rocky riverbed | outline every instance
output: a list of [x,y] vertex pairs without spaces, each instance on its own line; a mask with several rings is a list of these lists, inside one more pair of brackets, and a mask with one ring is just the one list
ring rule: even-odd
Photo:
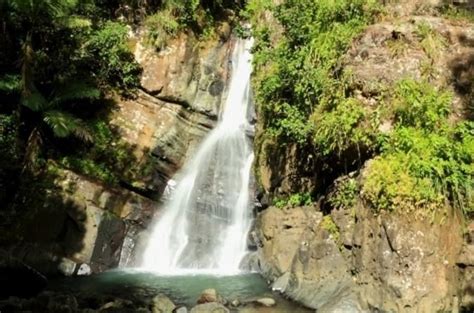
[[0,300],[0,311],[5,312],[79,312],[83,313],[102,312],[138,312],[169,313],[215,313],[238,312],[250,313],[281,312],[310,312],[312,311],[292,302],[269,290],[265,281],[257,274],[251,274],[225,277],[209,276],[171,276],[165,277],[143,272],[129,271],[114,271],[96,275],[54,280],[50,281],[46,290],[33,297],[10,297],[6,299]]

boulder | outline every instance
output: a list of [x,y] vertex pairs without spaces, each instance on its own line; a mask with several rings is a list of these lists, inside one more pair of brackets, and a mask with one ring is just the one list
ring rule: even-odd
[[188,313],[188,311],[186,307],[180,307],[176,309],[174,313]]
[[256,300],[255,299],[255,303],[262,305],[266,307],[271,307],[276,305],[276,301],[272,298],[266,297],[264,298],[260,298]]
[[160,295],[155,296],[152,301],[152,312],[155,313],[173,313],[173,311],[176,307],[174,303],[166,296],[162,294],[158,294]]
[[[470,248],[465,247],[461,255],[462,239],[459,221],[449,219],[442,224],[433,224],[429,221],[412,219],[408,217],[385,213],[375,215],[360,202],[353,208],[347,208],[347,213],[332,211],[331,218],[337,227],[331,231],[339,234],[332,234],[326,229],[320,212],[314,212],[298,208],[283,210],[271,207],[258,216],[259,233],[263,246],[259,251],[263,276],[274,282],[273,286],[295,300],[323,312],[362,312],[370,307],[389,311],[414,312],[418,310],[429,312],[456,307],[457,300],[452,296],[459,287],[456,265],[465,267],[466,281],[470,281],[471,277],[467,269],[471,268]],[[466,294],[466,308],[471,300]],[[350,212],[358,212],[349,220]],[[289,221],[298,221],[294,227]],[[466,285],[465,290],[472,290]]]
[[200,304],[196,306],[191,309],[190,313],[230,313],[229,309],[227,309],[224,305],[214,302],[212,303],[208,303]]
[[205,289],[201,294],[198,300],[197,301],[198,304],[209,303],[211,303],[216,302],[224,304],[224,299],[219,295],[215,289],[209,288],[210,289]]

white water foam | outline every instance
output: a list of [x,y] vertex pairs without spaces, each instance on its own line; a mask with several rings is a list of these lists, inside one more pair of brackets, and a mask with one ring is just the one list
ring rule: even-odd
[[251,49],[252,39],[237,40],[232,57],[232,73],[225,104],[217,125],[209,134],[199,148],[195,155],[169,183],[166,192],[170,196],[164,206],[163,213],[153,225],[153,231],[144,255],[142,268],[167,275],[197,273],[228,275],[240,273],[240,264],[247,252],[247,235],[252,221],[250,194],[249,189],[251,168],[253,160],[252,144],[245,132],[252,128],[247,119],[250,101]]

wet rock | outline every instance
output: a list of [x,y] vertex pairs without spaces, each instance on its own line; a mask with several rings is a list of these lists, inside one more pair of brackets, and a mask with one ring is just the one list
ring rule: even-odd
[[219,295],[215,289],[210,288],[205,290],[204,290],[197,301],[198,304],[209,303],[217,302],[220,303],[224,303],[224,299]]
[[230,304],[232,307],[237,307],[241,305],[241,303],[239,299],[235,299],[231,301]]
[[221,304],[214,302],[212,303],[208,303],[200,304],[191,309],[190,313],[230,313],[229,309],[228,309],[224,306]]
[[188,313],[188,311],[186,307],[180,307],[176,309],[174,313]]
[[77,263],[67,258],[62,258],[61,262],[58,266],[58,270],[61,271],[59,272],[65,276],[71,276],[75,274]]
[[152,301],[152,312],[155,313],[173,313],[173,311],[176,307],[174,303],[166,296],[162,294],[158,294],[160,295],[155,296]]
[[88,264],[84,263],[79,266],[77,273],[78,276],[87,276],[91,274],[92,273],[92,269],[91,268]]
[[264,306],[268,307],[272,307],[272,306],[276,305],[276,301],[272,298],[266,297],[267,298],[262,298],[255,300],[255,303],[257,303]]

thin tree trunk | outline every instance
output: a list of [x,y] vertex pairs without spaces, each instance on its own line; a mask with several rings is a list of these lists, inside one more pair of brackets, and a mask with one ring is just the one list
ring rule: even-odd
[[22,175],[26,172],[33,174],[37,174],[38,170],[37,163],[38,158],[40,154],[43,142],[40,130],[37,125],[32,131],[29,136],[26,145],[25,153],[23,162]]

